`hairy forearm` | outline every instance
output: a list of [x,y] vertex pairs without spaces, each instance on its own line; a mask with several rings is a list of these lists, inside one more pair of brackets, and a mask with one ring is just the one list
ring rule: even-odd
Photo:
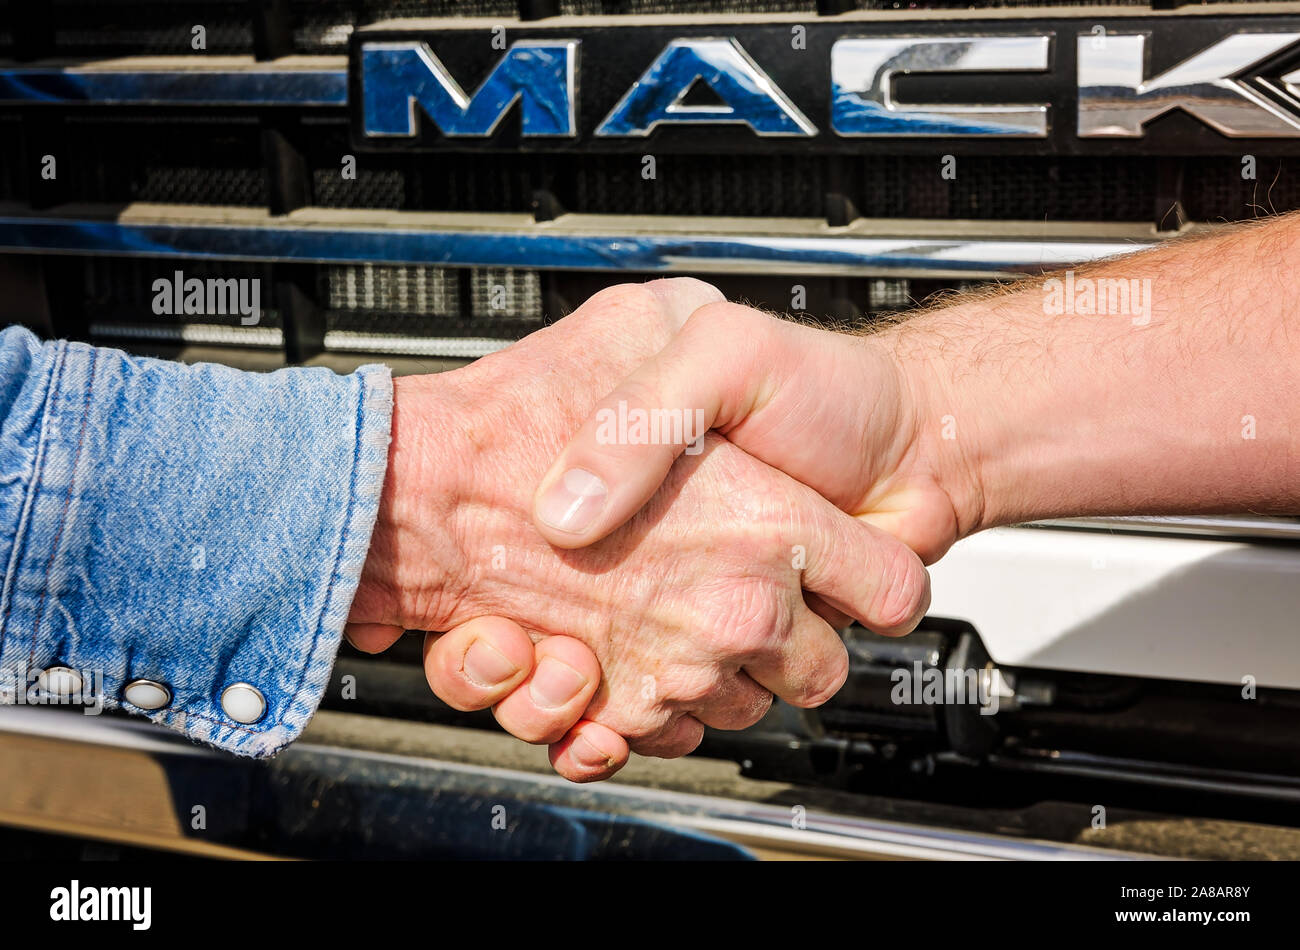
[[[1060,515],[1300,510],[1300,481],[1295,464],[1300,445],[1300,306],[1295,297],[1300,218],[1294,215],[1083,268],[1057,285],[1034,279],[1009,292],[962,302],[917,317],[881,334],[917,395],[919,433],[935,463],[954,472],[947,480],[967,487],[957,505],[962,535],[990,526]],[[1100,281],[1126,281],[1129,306],[1117,291],[1088,315],[1087,289],[1103,287],[1102,299],[1121,286]]]

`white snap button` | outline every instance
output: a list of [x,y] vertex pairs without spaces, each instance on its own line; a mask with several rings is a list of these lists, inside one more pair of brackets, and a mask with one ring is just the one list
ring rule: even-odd
[[55,697],[66,698],[80,694],[83,683],[81,675],[68,667],[58,666],[46,669],[39,674],[37,684],[42,692]]
[[258,689],[247,683],[236,683],[226,688],[222,693],[221,702],[225,713],[236,722],[251,724],[261,719],[266,709],[266,702],[264,696]]
[[172,699],[171,692],[167,686],[158,682],[144,679],[137,679],[127,684],[124,689],[123,696],[126,701],[140,708],[148,710],[157,710],[169,705]]

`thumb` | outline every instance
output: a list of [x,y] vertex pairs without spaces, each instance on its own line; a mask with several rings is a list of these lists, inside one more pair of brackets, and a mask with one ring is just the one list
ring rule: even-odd
[[772,365],[762,357],[775,349],[766,343],[779,333],[780,321],[739,305],[715,302],[695,310],[667,346],[640,366],[599,403],[545,475],[534,497],[533,520],[544,537],[558,548],[584,548],[608,535],[635,514],[657,491],[678,455],[699,453],[710,428],[724,428],[748,415],[767,389]]

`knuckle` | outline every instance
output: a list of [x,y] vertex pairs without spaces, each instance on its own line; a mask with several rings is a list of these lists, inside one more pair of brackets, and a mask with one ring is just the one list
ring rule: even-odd
[[625,283],[603,288],[586,301],[569,319],[580,317],[584,331],[594,338],[604,337],[621,340],[630,337],[632,328],[637,328],[635,336],[645,340],[648,355],[666,343],[671,333],[656,295],[643,284]]
[[715,287],[704,281],[693,278],[664,278],[648,282],[645,286],[658,299],[662,326],[671,332],[679,332],[695,311],[702,307],[725,300],[725,296]]
[[731,591],[728,602],[716,619],[712,640],[717,656],[721,659],[742,661],[756,657],[778,647],[788,633],[791,622],[787,606],[769,585],[760,583],[742,583]]
[[594,312],[602,313],[613,312],[621,316],[631,313],[640,314],[647,310],[658,310],[658,301],[655,295],[645,284],[631,283],[622,283],[603,288],[591,297],[584,308],[589,307]]
[[696,308],[725,300],[725,295],[711,283],[695,277],[668,277],[649,281],[644,285],[649,289],[666,297],[672,296]]

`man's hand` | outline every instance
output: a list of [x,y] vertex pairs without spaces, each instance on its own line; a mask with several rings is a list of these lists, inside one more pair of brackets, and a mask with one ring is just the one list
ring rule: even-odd
[[[940,416],[924,383],[904,375],[890,347],[877,337],[848,335],[795,324],[722,299],[715,290],[707,305],[684,313],[704,291],[687,298],[661,285],[659,297],[685,325],[666,347],[642,364],[599,402],[540,483],[534,505],[536,526],[549,541],[562,548],[586,547],[615,530],[654,495],[676,459],[688,448],[685,440],[668,438],[654,422],[680,413],[721,434],[748,453],[813,488],[838,507],[899,537],[928,563],[938,559],[974,522],[980,492],[955,440],[944,440]],[[600,503],[570,504],[566,484],[576,471]],[[626,420],[650,419],[637,434]]]
[[[1286,291],[1300,215],[1289,215],[1089,266],[1076,282],[1129,289],[1129,307],[1088,316],[1063,315],[1049,305],[1063,281],[1029,281],[997,293],[969,295],[868,337],[855,338],[794,326],[723,302],[709,289],[704,307],[676,299],[681,281],[649,285],[686,326],[671,343],[606,396],[540,483],[534,506],[536,526],[555,545],[574,550],[605,536],[649,498],[690,439],[633,439],[628,421],[637,410],[703,413],[698,427],[723,431],[731,442],[813,487],[863,521],[887,529],[932,562],[957,539],[986,527],[1060,516],[1252,511],[1295,513],[1300,507],[1294,460],[1300,456],[1300,428],[1292,408],[1300,350],[1295,303]],[[852,615],[810,594],[808,604],[835,626]]]
[[[928,577],[918,557],[885,532],[848,517],[811,489],[750,457],[716,435],[666,475],[662,489],[619,531],[583,550],[557,550],[538,533],[532,518],[532,488],[595,403],[635,367],[667,344],[683,313],[704,302],[698,281],[622,286],[599,294],[570,318],[455,373],[396,380],[392,449],[381,510],[351,617],[349,637],[363,649],[382,649],[406,628],[452,631],[426,646],[426,672],[439,695],[464,709],[498,703],[495,714],[507,729],[531,741],[551,743],[556,769],[577,780],[605,777],[626,758],[625,736],[636,752],[681,755],[698,744],[704,724],[737,729],[758,721],[775,694],[799,706],[815,705],[834,695],[847,673],[847,656],[836,632],[804,603],[803,587],[831,607],[887,632],[906,633],[928,605]],[[594,496],[594,485],[575,475],[566,485],[579,508]],[[539,643],[535,668],[527,640],[511,636],[524,631]]]

